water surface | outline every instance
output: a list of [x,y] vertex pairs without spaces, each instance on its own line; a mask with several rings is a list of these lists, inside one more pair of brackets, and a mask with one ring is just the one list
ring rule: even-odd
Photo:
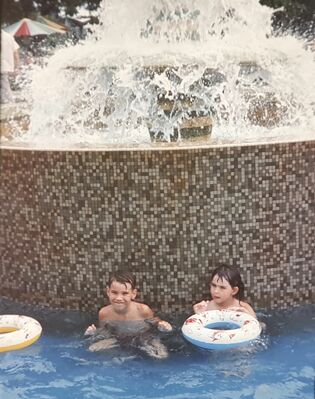
[[162,361],[151,359],[140,353],[133,351],[114,349],[105,353],[92,353],[87,350],[88,342],[83,336],[84,329],[93,319],[93,315],[72,312],[33,308],[1,299],[0,304],[0,312],[5,314],[12,313],[23,313],[37,318],[43,324],[43,334],[39,341],[25,349],[0,354],[0,397],[7,399],[30,399],[75,398],[104,399],[126,398],[130,399],[153,398],[183,399],[187,398],[230,399],[313,399],[314,387],[314,348],[315,306],[311,305],[283,311],[258,311],[259,318],[267,324],[267,329],[256,342],[244,348],[224,351],[205,351],[192,346],[183,339],[180,333],[180,326],[187,315],[177,315],[170,320],[175,327],[175,332],[163,338],[169,350],[169,358]]

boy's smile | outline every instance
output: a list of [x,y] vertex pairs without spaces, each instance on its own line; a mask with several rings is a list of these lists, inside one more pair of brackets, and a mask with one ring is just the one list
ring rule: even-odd
[[107,288],[106,292],[110,303],[117,312],[121,312],[126,310],[131,302],[135,299],[137,291],[136,289],[132,289],[131,284],[127,283],[125,284],[114,281],[111,286]]

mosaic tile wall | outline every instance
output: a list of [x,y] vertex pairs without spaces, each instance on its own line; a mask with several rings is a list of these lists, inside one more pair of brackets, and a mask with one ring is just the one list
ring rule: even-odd
[[137,151],[37,151],[1,149],[0,234],[1,263],[0,268],[0,295],[29,303],[58,307],[95,311],[105,303],[104,293],[105,283],[110,272],[117,269],[131,269],[139,279],[140,298],[157,310],[167,313],[191,309],[192,304],[208,296],[208,280],[210,272],[217,262],[232,263],[240,268],[246,287],[246,298],[257,308],[283,308],[312,302],[313,274],[315,261],[315,142],[307,142],[256,146]]

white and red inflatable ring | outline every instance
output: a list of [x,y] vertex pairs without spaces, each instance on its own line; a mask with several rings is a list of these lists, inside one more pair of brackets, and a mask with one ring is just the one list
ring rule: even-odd
[[190,316],[184,323],[182,327],[182,332],[185,338],[193,344],[206,349],[224,349],[236,347],[249,342],[257,338],[261,332],[261,327],[259,321],[254,317],[245,312],[228,310],[212,310]]
[[42,328],[39,322],[32,318],[27,316],[19,315],[0,315],[0,352],[4,352],[8,351],[21,349],[28,346],[37,341],[41,334]]

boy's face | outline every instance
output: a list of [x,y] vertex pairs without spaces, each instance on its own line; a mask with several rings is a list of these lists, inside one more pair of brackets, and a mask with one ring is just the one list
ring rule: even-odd
[[116,282],[118,281],[113,281],[109,288],[107,286],[106,292],[109,299],[110,304],[119,312],[125,310],[131,302],[131,301],[135,299],[137,294],[137,290],[132,288],[130,283],[125,283],[127,284]]

